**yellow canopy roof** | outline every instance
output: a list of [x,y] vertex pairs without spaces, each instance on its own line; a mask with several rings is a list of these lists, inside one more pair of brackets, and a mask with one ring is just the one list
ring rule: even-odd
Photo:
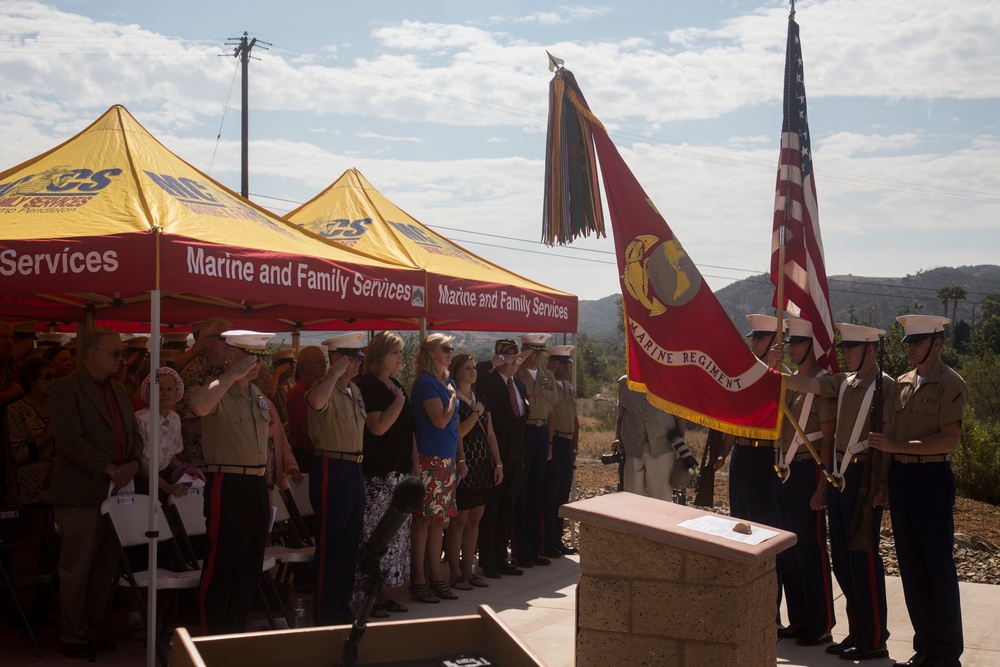
[[412,326],[424,313],[425,279],[420,271],[332,244],[298,229],[226,188],[167,150],[121,106],[114,106],[88,128],[52,150],[0,174],[0,316],[27,316],[44,321],[80,320],[85,309],[102,319],[149,320],[149,290],[163,290],[163,322],[182,323],[218,314],[239,322],[271,325],[298,323],[332,328],[331,318],[368,318],[354,324]]
[[577,298],[525,278],[477,256],[426,227],[397,206],[373,187],[357,169],[351,168],[317,196],[285,216],[286,220],[337,243],[383,260],[425,270],[428,284],[428,321],[437,328],[461,330],[489,330],[575,332],[577,323]]

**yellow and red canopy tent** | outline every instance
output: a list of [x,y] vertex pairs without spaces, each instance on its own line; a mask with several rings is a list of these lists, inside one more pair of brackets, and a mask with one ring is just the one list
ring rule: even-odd
[[[121,106],[114,106],[87,128],[54,149],[0,173],[0,319],[92,323],[103,320],[149,323],[148,331],[161,332],[161,322],[182,324],[212,316],[224,316],[236,326],[263,330],[414,327],[425,314],[423,271],[387,263],[354,250],[338,247],[297,228],[232,192],[167,150]],[[155,665],[156,589],[152,582],[148,594],[147,665]],[[157,503],[149,503],[149,569],[156,571]],[[158,470],[159,430],[154,428],[147,448],[150,468]],[[159,344],[150,344],[152,368],[160,367]],[[160,392],[150,391],[150,410],[158,412]]]
[[314,198],[286,215],[285,219],[305,230],[313,232],[338,244],[389,262],[425,270],[427,280],[427,323],[429,328],[474,331],[544,331],[558,333],[576,333],[578,317],[577,297],[548,287],[509,271],[475,255],[425,226],[397,206],[380,192],[356,169],[351,168]]
[[114,106],[86,129],[54,149],[0,173],[0,318],[63,322],[110,320],[151,322],[151,292],[160,291],[160,321],[179,325],[213,316],[224,316],[238,326],[268,330],[355,328],[413,328],[425,312],[423,272],[357,251],[332,245],[244,199],[167,150],[121,106]]

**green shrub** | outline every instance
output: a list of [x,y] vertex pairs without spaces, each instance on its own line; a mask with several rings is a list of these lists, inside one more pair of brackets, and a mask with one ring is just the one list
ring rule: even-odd
[[960,444],[953,454],[952,463],[956,478],[956,485],[960,494],[975,500],[1000,506],[1000,450],[996,447],[1000,439],[1000,423],[977,419],[971,408],[967,407],[964,419]]

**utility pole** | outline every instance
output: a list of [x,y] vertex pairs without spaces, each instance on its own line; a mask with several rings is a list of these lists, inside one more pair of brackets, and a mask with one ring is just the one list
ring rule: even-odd
[[[236,46],[233,53],[234,57],[240,58],[242,67],[242,90],[241,103],[242,107],[241,148],[241,187],[240,194],[245,198],[249,197],[248,174],[248,68],[251,50],[259,43],[256,37],[248,41],[248,35],[245,31]],[[232,45],[233,41],[226,44]]]

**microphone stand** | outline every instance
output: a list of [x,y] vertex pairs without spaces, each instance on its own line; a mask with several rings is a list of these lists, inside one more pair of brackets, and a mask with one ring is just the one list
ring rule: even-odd
[[372,568],[373,572],[368,572],[368,584],[361,609],[344,644],[342,659],[345,667],[352,667],[356,664],[358,657],[358,645],[367,628],[368,618],[383,584],[383,578],[379,564],[381,559],[379,559]]

